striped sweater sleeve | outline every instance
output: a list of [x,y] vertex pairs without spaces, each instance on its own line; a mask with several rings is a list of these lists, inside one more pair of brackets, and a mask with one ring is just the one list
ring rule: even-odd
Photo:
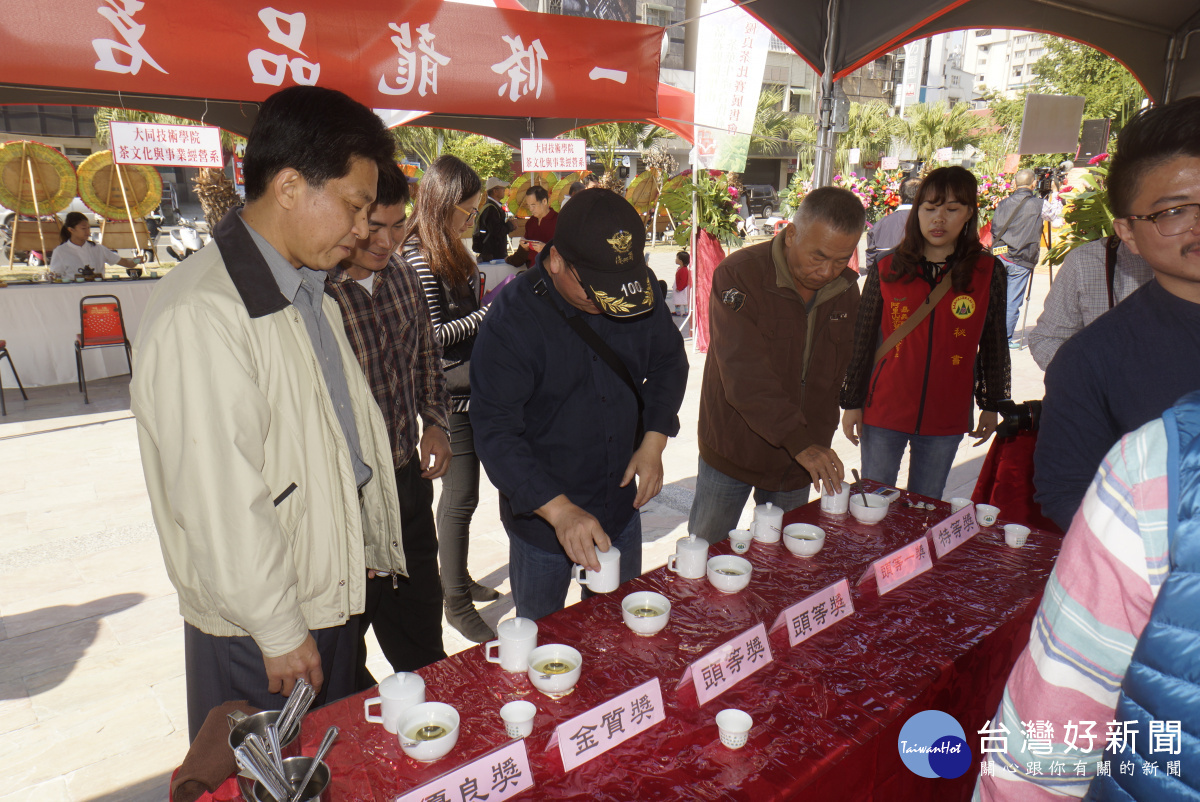
[[1001,705],[994,719],[980,730],[983,766],[974,799],[993,801],[1032,801],[1083,797],[1095,773],[1106,742],[1107,723],[1112,720],[1119,691],[1137,641],[1147,623],[1156,595],[1168,572],[1166,438],[1160,419],[1123,438],[1106,456],[1068,532],[1033,625],[1029,644],[1019,657],[1007,681]]
[[449,321],[445,320],[438,290],[438,280],[431,270],[425,257],[419,249],[406,249],[404,258],[417,272],[426,301],[437,341],[444,348],[459,342],[478,332],[479,325],[488,310],[486,306],[464,317]]

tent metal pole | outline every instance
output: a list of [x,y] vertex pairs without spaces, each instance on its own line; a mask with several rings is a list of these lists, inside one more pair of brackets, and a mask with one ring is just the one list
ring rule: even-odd
[[816,159],[814,169],[814,189],[832,184],[834,154],[835,150],[835,135],[832,130],[833,122],[833,106],[834,62],[838,30],[837,26],[841,0],[829,0],[827,19],[827,35],[824,58],[824,70],[822,75],[820,105],[816,146]]

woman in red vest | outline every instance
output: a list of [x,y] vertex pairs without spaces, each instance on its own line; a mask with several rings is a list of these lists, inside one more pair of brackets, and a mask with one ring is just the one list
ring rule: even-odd
[[[861,441],[862,476],[894,486],[905,447],[911,447],[907,490],[940,500],[963,433],[969,432],[978,446],[987,441],[998,425],[998,404],[1010,395],[1010,365],[1005,322],[1006,272],[996,259],[983,250],[978,236],[977,183],[973,174],[959,166],[935,169],[922,181],[900,247],[868,272],[860,302],[853,356],[841,393],[844,434],[856,445]],[[884,353],[877,352],[911,315],[923,319]],[[982,411],[973,427],[972,397]]]

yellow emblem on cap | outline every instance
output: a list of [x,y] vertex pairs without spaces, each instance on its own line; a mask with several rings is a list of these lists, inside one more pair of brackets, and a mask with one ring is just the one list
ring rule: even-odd
[[615,264],[623,264],[632,260],[633,256],[631,252],[633,241],[633,237],[631,233],[622,230],[617,232],[614,236],[606,240],[612,247],[616,255]]
[[974,313],[976,308],[976,304],[973,298],[969,295],[964,294],[955,297],[951,304],[951,310],[955,317],[959,319],[966,319],[971,317]]

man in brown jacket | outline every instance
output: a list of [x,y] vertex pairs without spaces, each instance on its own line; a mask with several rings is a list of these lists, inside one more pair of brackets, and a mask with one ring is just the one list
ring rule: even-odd
[[699,418],[699,463],[695,496],[689,517],[689,531],[715,544],[735,527],[752,488],[756,504],[771,502],[787,511],[807,502],[810,486],[839,492],[845,469],[830,445],[839,421],[838,393],[850,358],[859,298],[856,273],[846,266],[857,246],[866,221],[861,202],[848,190],[826,187],[807,194],[791,223],[771,241],[747,247],[727,257],[714,272],[710,301],[711,345],[704,370]]

